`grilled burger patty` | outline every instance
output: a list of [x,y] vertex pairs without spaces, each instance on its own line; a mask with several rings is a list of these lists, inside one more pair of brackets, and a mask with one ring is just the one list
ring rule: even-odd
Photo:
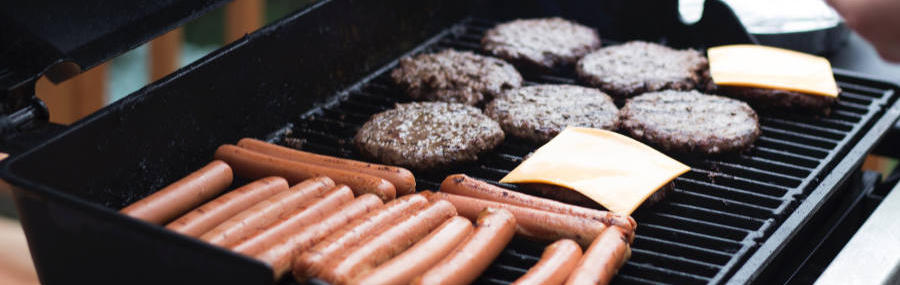
[[481,41],[482,47],[487,52],[521,66],[529,66],[541,69],[551,69],[556,66],[566,64],[573,64],[584,55],[596,49],[600,48],[601,42],[597,33],[594,29],[569,21],[555,17],[551,18],[516,20],[498,25],[487,31]]
[[669,89],[680,90],[687,90],[694,89],[703,79],[702,75],[708,68],[708,61],[700,52],[691,49],[685,50],[676,50],[657,44],[639,41],[632,41],[624,44],[602,48],[583,57],[576,65],[576,71],[580,79],[593,86],[598,87],[615,97],[631,97],[642,93]]
[[710,87],[707,91],[745,101],[755,106],[771,107],[789,110],[799,110],[826,115],[830,114],[831,107],[838,102],[838,98],[824,96],[805,94],[792,91],[749,87],[729,86],[720,86],[710,83]]
[[649,142],[669,151],[690,152],[713,154],[742,150],[750,147],[761,133],[756,113],[746,103],[725,97],[703,94],[696,91],[680,91],[669,90],[665,91],[648,93],[630,99],[620,112],[621,127],[629,132],[631,136]]
[[486,99],[492,98],[505,90],[521,86],[523,80],[521,76],[511,64],[496,58],[478,55],[471,52],[461,52],[448,49],[437,53],[425,54],[402,58],[397,66],[391,73],[392,78],[413,100],[454,102],[469,105],[475,105]]
[[567,126],[578,126],[614,130],[618,123],[618,109],[608,95],[596,89],[570,85],[552,85],[548,84],[516,88],[506,92],[485,106],[485,114],[497,121],[507,134],[540,143],[549,141]]
[[477,108],[457,103],[435,102],[414,102],[403,104],[397,104],[395,108],[373,115],[371,119],[363,125],[354,138],[354,143],[362,154],[385,164],[397,165],[425,171],[458,163],[477,160],[480,153],[491,150],[502,142],[505,136],[498,123],[486,116]]

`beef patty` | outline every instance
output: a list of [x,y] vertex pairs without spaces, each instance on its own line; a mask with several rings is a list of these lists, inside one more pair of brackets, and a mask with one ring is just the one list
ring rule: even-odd
[[805,94],[793,91],[749,87],[731,86],[720,86],[710,83],[707,92],[718,94],[738,99],[749,103],[754,106],[769,107],[788,110],[797,110],[826,115],[830,114],[831,107],[838,102],[838,98],[824,96]]
[[564,64],[573,64],[584,55],[596,49],[600,48],[601,42],[597,33],[594,29],[556,17],[555,18],[525,19],[516,20],[498,25],[487,31],[481,41],[482,47],[487,52],[521,66],[533,67],[545,70]]
[[687,90],[694,89],[703,80],[702,73],[708,69],[708,61],[700,52],[691,49],[685,50],[677,50],[657,44],[639,41],[633,41],[624,44],[602,48],[583,57],[576,65],[576,71],[580,79],[593,86],[598,87],[615,97],[631,97],[642,93],[669,89],[680,90]]
[[695,91],[680,91],[668,90],[659,92],[647,93],[630,99],[620,112],[621,127],[629,132],[631,136],[654,144],[667,151],[688,152],[707,154],[715,154],[742,150],[750,147],[761,133],[757,115],[746,103],[730,98],[705,94]]
[[413,100],[454,102],[469,105],[475,105],[486,99],[492,98],[507,89],[521,86],[523,80],[521,76],[511,64],[496,58],[478,55],[471,52],[461,52],[448,49],[441,52],[402,58],[391,74],[392,78]]
[[486,116],[477,108],[457,103],[435,102],[414,102],[403,104],[397,104],[395,108],[373,115],[370,120],[363,125],[354,138],[354,143],[363,155],[382,163],[401,166],[424,171],[459,163],[477,160],[480,153],[493,149],[503,141],[505,136],[499,124]]
[[485,106],[485,114],[497,121],[507,134],[540,143],[547,142],[568,126],[573,126],[597,128],[612,130],[616,129],[618,122],[618,109],[608,95],[596,89],[570,85],[552,85],[548,84],[516,88],[506,92]]

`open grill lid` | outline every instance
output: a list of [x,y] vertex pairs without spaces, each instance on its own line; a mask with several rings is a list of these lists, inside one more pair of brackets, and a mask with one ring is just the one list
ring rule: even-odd
[[46,107],[34,97],[34,84],[41,75],[45,75],[54,82],[60,82],[76,75],[156,37],[223,4],[226,0],[146,0],[112,1],[92,0],[72,1],[35,0],[23,1],[0,1],[0,116],[0,134],[4,135],[19,131],[35,121],[45,121],[49,118]]

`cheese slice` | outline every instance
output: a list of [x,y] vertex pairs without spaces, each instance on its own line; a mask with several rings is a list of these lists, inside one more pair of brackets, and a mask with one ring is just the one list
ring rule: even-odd
[[727,45],[710,48],[707,51],[711,76],[715,84],[726,86],[738,86],[755,87],[793,91],[807,94],[834,97],[838,96],[838,87],[835,81],[830,63],[826,58],[785,49],[756,45]]
[[[678,176],[690,170],[689,167],[639,142],[620,134],[604,130],[576,127],[568,127],[503,178],[499,182],[510,183],[542,183],[562,186],[576,191],[588,197],[613,212],[630,214],[657,190]],[[558,191],[571,191],[566,188]]]

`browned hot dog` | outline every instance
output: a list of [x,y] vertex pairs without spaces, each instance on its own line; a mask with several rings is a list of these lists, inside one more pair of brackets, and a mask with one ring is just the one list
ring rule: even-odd
[[397,194],[393,184],[384,179],[366,174],[358,173],[346,170],[338,169],[284,159],[271,156],[232,145],[221,145],[215,153],[215,157],[224,161],[233,167],[236,175],[247,178],[254,179],[266,176],[280,176],[293,183],[317,176],[326,176],[339,183],[348,185],[357,196],[367,193],[375,194],[384,201],[393,200]]
[[475,179],[463,174],[455,174],[446,177],[440,187],[440,191],[448,193],[509,204],[537,209],[552,212],[579,216],[599,221],[609,225],[614,225],[622,227],[629,232],[633,232],[637,225],[635,221],[630,216],[618,214],[606,211],[597,210],[564,203],[549,199],[534,196],[498,187],[482,181]]
[[423,195],[407,195],[392,201],[343,227],[330,235],[294,260],[292,273],[297,281],[302,282],[308,278],[317,275],[322,268],[342,252],[355,246],[367,238],[389,228],[401,217],[423,208],[429,202]]
[[584,247],[589,246],[593,239],[601,233],[607,226],[603,223],[582,217],[551,212],[474,198],[439,192],[424,191],[421,193],[431,200],[443,199],[450,202],[456,207],[459,214],[472,220],[476,219],[481,210],[488,207],[506,209],[515,215],[518,222],[516,228],[518,234],[534,239],[553,241],[566,238],[573,239]]
[[566,280],[566,278],[575,267],[582,257],[582,251],[576,242],[569,239],[564,239],[553,243],[545,248],[540,260],[521,277],[514,282],[513,285],[546,285],[563,284]]
[[593,284],[608,284],[612,279],[631,254],[631,250],[624,232],[620,227],[609,227],[592,243],[568,278],[565,284],[570,285]]
[[272,156],[295,161],[309,163],[327,167],[348,170],[366,174],[386,179],[394,185],[398,196],[409,194],[415,192],[415,178],[411,172],[405,168],[371,163],[306,152],[250,138],[244,138],[239,141],[237,146]]
[[456,215],[453,205],[445,201],[437,201],[430,204],[423,209],[399,220],[388,229],[367,239],[354,248],[346,251],[332,263],[327,265],[319,273],[317,277],[330,283],[339,285],[346,284],[360,273],[370,270],[406,249],[448,219]]
[[462,241],[470,235],[473,230],[471,222],[465,218],[459,216],[455,216],[446,221],[440,226],[407,250],[372,270],[357,277],[349,284],[383,285],[400,284],[408,284],[416,277],[422,274],[447,255]]
[[288,185],[285,179],[278,177],[267,177],[253,182],[231,191],[191,211],[167,225],[166,228],[193,237],[198,237],[229,218],[263,200],[276,194],[288,190]]
[[323,239],[328,235],[355,219],[383,205],[382,201],[377,196],[370,194],[365,194],[346,204],[320,221],[302,228],[298,228],[285,239],[279,242],[259,253],[250,253],[259,260],[270,265],[273,270],[275,280],[278,280],[291,269],[291,263],[294,258]]
[[313,198],[321,196],[323,192],[334,187],[334,182],[327,177],[317,177],[302,182],[283,192],[270,197],[239,213],[200,236],[200,239],[216,245],[228,246],[248,237],[262,228],[277,221],[279,217],[292,211],[311,201]]
[[232,183],[233,177],[232,168],[224,162],[219,160],[214,160],[202,168],[150,195],[120,210],[121,213],[152,223],[161,225],[181,215],[222,192]]
[[515,234],[516,217],[507,210],[495,208],[487,208],[478,215],[475,231],[446,257],[414,281],[412,284],[468,284],[475,280],[501,252]]
[[246,254],[249,252],[259,252],[271,246],[275,243],[288,237],[287,235],[293,232],[293,230],[314,223],[354,198],[352,191],[345,185],[338,185],[327,193],[321,198],[313,200],[272,224],[267,226],[248,238],[236,243],[230,247],[233,251]]

